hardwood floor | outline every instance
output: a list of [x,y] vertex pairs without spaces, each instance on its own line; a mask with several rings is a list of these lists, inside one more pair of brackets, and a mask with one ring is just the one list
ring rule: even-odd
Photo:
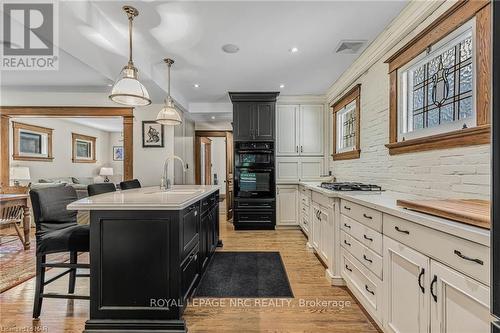
[[[285,299],[241,299],[239,305],[238,300],[222,299],[193,299],[185,312],[185,318],[190,332],[340,332],[379,332],[345,288],[331,286],[325,277],[324,269],[314,254],[307,249],[305,236],[298,230],[256,231],[234,231],[231,225],[221,215],[221,236],[225,246],[219,251],[280,251],[294,295],[289,305]],[[20,332],[24,331],[37,332],[81,332],[88,317],[88,302],[79,300],[44,299],[40,320],[34,322],[31,317],[33,304],[34,278],[30,280],[0,294],[0,331]],[[47,286],[48,291],[67,292],[67,277]],[[77,283],[77,293],[88,293],[88,278],[81,278]],[[48,272],[49,277],[58,271],[54,269]],[[87,255],[81,255],[82,262],[88,260]]]

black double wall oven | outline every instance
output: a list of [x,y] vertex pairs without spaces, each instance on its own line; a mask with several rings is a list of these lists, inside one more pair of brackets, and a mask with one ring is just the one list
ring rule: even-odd
[[275,198],[276,192],[275,188],[274,147],[274,142],[237,142],[235,145],[235,160],[234,187],[235,195],[234,220],[236,229],[273,229],[275,225]]

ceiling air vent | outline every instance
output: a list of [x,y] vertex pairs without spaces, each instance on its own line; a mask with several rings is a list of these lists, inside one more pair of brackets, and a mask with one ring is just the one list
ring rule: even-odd
[[357,54],[362,49],[366,42],[365,40],[344,40],[339,43],[339,44],[336,49],[336,53],[345,54]]

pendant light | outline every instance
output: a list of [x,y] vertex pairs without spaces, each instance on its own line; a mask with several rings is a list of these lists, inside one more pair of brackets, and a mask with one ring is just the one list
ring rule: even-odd
[[129,60],[127,65],[121,71],[120,76],[114,84],[109,98],[113,101],[120,104],[131,106],[145,106],[151,104],[151,100],[147,91],[141,82],[138,81],[137,75],[138,71],[136,67],[134,66],[132,58],[132,25],[134,17],[138,16],[139,13],[137,9],[131,6],[123,6],[123,9],[128,16],[129,24]]
[[178,112],[175,108],[173,101],[170,94],[170,72],[171,66],[174,62],[174,60],[167,58],[163,60],[168,65],[168,84],[167,97],[165,101],[165,106],[161,109],[156,118],[156,122],[165,125],[178,125],[182,123],[182,120]]

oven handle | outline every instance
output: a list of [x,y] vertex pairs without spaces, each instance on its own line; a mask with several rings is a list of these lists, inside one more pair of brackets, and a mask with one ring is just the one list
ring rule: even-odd
[[235,167],[239,170],[247,170],[251,172],[260,172],[258,171],[267,172],[271,172],[274,170],[271,168],[258,168],[240,167]]
[[260,153],[269,154],[273,154],[273,151],[271,150],[238,150],[235,152],[240,153]]

